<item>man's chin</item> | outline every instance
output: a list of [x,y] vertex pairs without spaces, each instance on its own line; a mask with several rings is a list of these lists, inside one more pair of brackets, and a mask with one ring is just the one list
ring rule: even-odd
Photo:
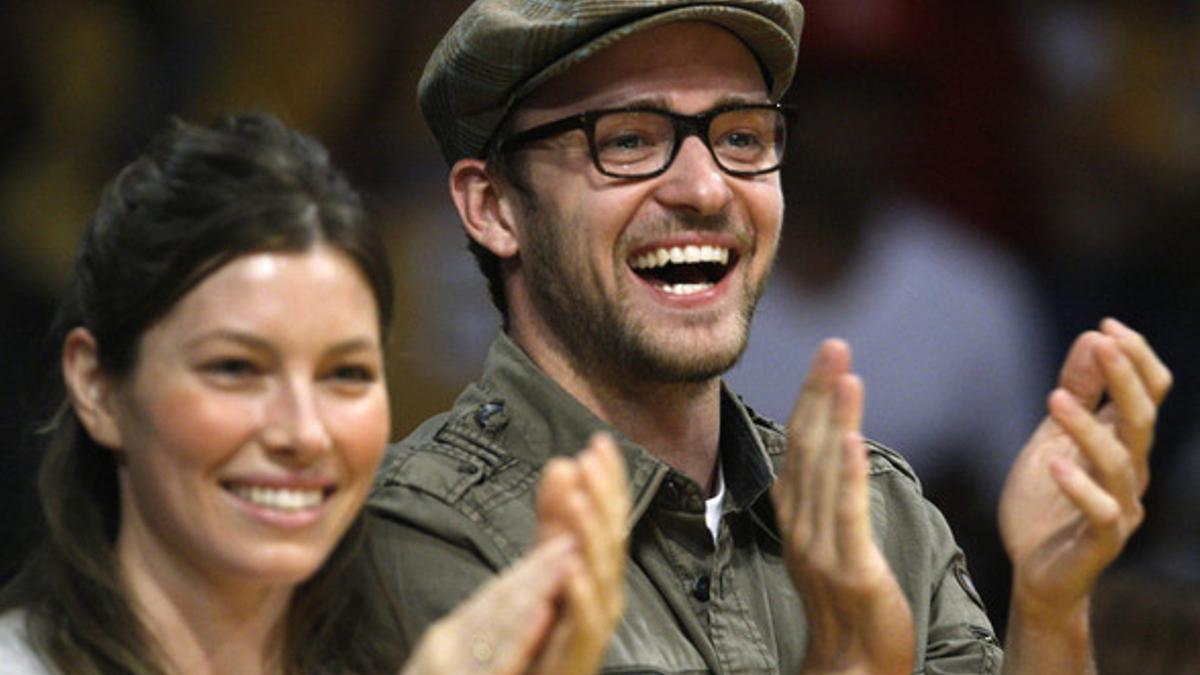
[[722,376],[736,363],[746,345],[746,339],[739,339],[720,345],[714,345],[710,342],[699,345],[673,339],[667,344],[659,344],[652,348],[641,350],[640,358],[631,359],[630,370],[641,378],[661,384],[694,384],[706,382]]

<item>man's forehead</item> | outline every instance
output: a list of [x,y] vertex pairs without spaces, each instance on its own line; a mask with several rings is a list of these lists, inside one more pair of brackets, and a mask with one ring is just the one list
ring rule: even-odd
[[761,66],[751,50],[732,32],[717,24],[701,21],[681,21],[661,25],[619,41],[545,83],[529,95],[519,106],[523,110],[573,108],[586,109],[632,105],[646,105],[674,109],[681,103],[702,99],[705,107],[738,102],[762,102],[768,99],[768,86]]

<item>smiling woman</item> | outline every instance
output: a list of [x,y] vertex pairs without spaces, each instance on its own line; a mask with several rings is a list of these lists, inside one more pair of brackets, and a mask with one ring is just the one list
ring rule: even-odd
[[[391,276],[375,231],[367,226],[358,198],[315,143],[265,117],[229,117],[210,129],[178,124],[118,175],[86,230],[74,276],[55,322],[68,398],[52,425],[52,438],[39,481],[51,537],[4,597],[9,624],[21,616],[30,646],[62,672],[199,672],[208,651],[232,666],[254,652],[223,632],[234,619],[247,639],[278,643],[276,658],[305,667],[322,663],[345,629],[323,619],[354,615],[354,625],[389,631],[387,607],[376,602],[360,547],[364,528],[357,515],[388,432],[381,344],[392,306]],[[399,659],[384,641],[338,647],[338,662],[361,672]],[[203,624],[228,646],[221,650],[189,627]],[[278,623],[289,604],[306,611],[288,613],[286,631]],[[317,305],[307,302],[314,292],[334,301]]]
[[[536,551],[440,624],[415,649],[396,619],[395,602],[371,553],[369,532],[361,510],[390,431],[382,349],[392,310],[391,274],[379,236],[367,223],[359,199],[318,144],[265,116],[234,116],[206,128],[179,123],[118,175],[89,225],[55,328],[66,392],[38,481],[51,536],[0,598],[0,673],[396,673],[411,650],[409,673],[523,672],[534,658],[544,667],[587,662],[605,646],[614,616],[585,631],[571,620],[570,585],[612,593],[620,574],[597,587],[594,571],[602,564],[620,571],[626,508],[623,468],[612,445],[599,441],[579,462],[547,474],[544,531]],[[581,555],[576,542],[584,532],[599,542]],[[594,532],[600,511],[619,526]],[[484,619],[505,621],[499,630],[482,627]],[[595,499],[610,499],[617,507],[595,508]]]

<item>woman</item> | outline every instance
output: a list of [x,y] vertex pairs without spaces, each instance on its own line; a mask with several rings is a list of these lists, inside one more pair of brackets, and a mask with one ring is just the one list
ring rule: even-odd
[[[0,599],[0,673],[396,673],[406,656],[381,571],[374,566],[361,507],[390,431],[383,373],[383,344],[392,309],[391,276],[378,234],[367,226],[359,199],[316,143],[264,116],[239,116],[202,128],[180,124],[154,141],[145,155],[120,172],[86,230],[74,275],[56,322],[67,396],[56,420],[39,482],[49,539]],[[546,470],[540,543],[527,559],[485,587],[419,642],[407,664],[408,673],[593,671],[619,615],[624,522],[628,508],[621,461],[611,441],[598,438],[584,454]]]

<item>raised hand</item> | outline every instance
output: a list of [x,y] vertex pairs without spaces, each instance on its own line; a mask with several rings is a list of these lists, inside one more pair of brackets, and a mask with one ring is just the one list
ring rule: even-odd
[[[1098,576],[1117,555],[1144,518],[1141,499],[1149,482],[1148,460],[1157,412],[1171,385],[1171,375],[1141,335],[1113,319],[1105,319],[1098,330],[1086,332],[1075,341],[1061,369],[1058,387],[1048,397],[1049,416],[1040,424],[1014,464],[1001,497],[999,527],[1014,568],[1009,660],[1014,664],[1009,670],[1054,672],[1047,668],[1017,668],[1027,655],[1044,667],[1049,656],[1031,657],[1041,638],[1058,635],[1086,648],[1088,599]],[[1046,653],[1071,651],[1046,645]],[[1061,667],[1076,670],[1076,665],[1062,663]]]
[[574,460],[556,459],[547,464],[538,499],[539,533],[540,538],[552,538],[568,532],[581,544],[582,558],[568,573],[565,599],[547,645],[531,672],[547,675],[595,673],[600,666],[606,648],[624,609],[624,572],[627,555],[628,521],[631,504],[627,486],[624,463],[616,446],[607,434],[596,434],[589,442],[588,448]]
[[526,672],[553,628],[557,598],[564,594],[571,569],[578,566],[579,552],[574,538],[565,534],[543,542],[510,569],[486,583],[452,613],[429,628],[417,645],[404,670],[402,675],[515,675]]
[[405,668],[403,675],[516,675],[521,673],[586,675],[597,671],[624,606],[624,567],[627,554],[627,523],[630,505],[624,465],[616,446],[607,435],[597,435],[577,458],[552,460],[546,467],[538,494],[539,542],[530,554],[482,587],[450,615],[433,625],[421,640]]
[[866,450],[860,432],[863,403],[863,382],[850,371],[850,349],[842,340],[827,340],[818,350],[788,426],[788,454],[773,491],[778,521],[784,540],[784,557],[790,577],[802,596],[811,631],[802,673],[909,673],[913,666],[915,647],[911,611],[893,573],[871,536]]

